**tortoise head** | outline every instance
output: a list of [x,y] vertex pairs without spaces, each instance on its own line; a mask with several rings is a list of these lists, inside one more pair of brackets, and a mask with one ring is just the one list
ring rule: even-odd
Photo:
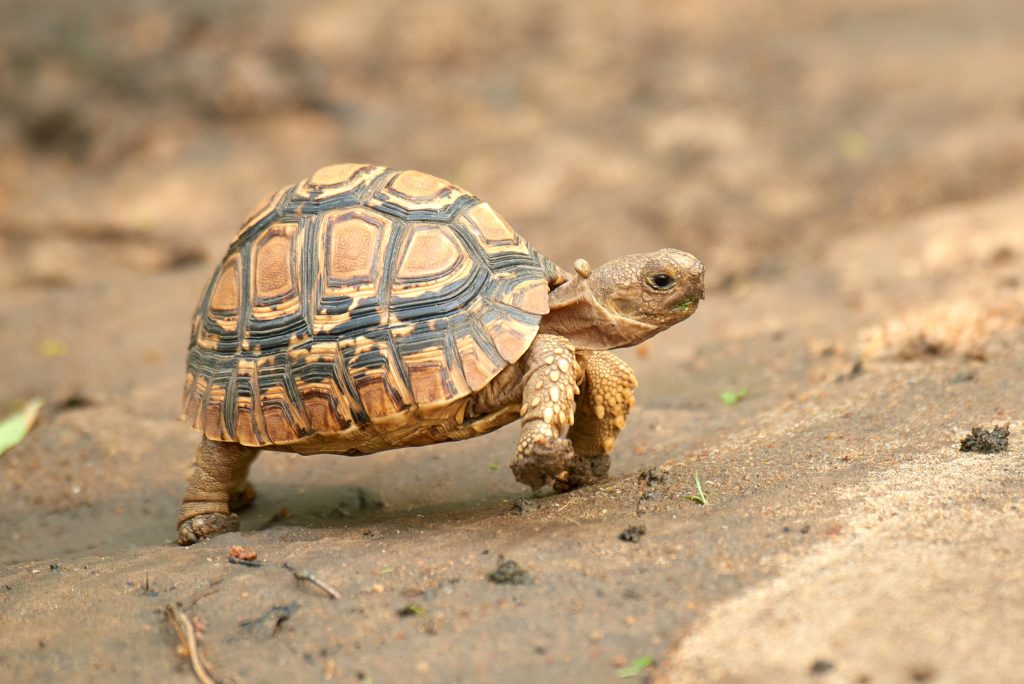
[[635,345],[691,316],[704,296],[704,265],[693,255],[675,249],[663,249],[652,253],[628,255],[607,263],[592,271],[583,259],[576,262],[577,275],[550,293],[550,312],[541,322],[541,331],[565,336],[579,349],[610,349]]

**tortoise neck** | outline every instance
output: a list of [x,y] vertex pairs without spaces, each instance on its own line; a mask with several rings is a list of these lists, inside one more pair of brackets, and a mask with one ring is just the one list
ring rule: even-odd
[[635,345],[659,332],[659,327],[625,317],[606,307],[594,293],[590,279],[577,276],[552,291],[549,296],[550,312],[541,319],[539,332],[566,337],[577,350],[606,350]]

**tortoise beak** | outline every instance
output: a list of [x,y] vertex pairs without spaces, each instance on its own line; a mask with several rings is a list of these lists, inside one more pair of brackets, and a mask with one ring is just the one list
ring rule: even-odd
[[704,281],[705,267],[700,261],[696,261],[695,266],[691,270],[691,290],[697,294],[699,300],[705,300],[705,285]]
[[705,299],[705,285],[704,281],[705,271],[704,264],[694,256],[688,253],[674,250],[672,256],[679,273],[683,286],[679,288],[680,292],[677,302],[673,303],[672,308],[682,311],[690,310],[691,314],[700,301]]

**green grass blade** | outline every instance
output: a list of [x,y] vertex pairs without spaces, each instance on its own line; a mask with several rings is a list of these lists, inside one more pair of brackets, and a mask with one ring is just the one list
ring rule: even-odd
[[646,656],[636,659],[628,665],[616,670],[616,677],[620,679],[634,678],[642,674],[645,670],[653,665],[653,658]]

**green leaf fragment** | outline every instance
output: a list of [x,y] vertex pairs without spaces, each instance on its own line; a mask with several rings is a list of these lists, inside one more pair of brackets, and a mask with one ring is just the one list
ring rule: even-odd
[[631,664],[616,670],[616,677],[620,679],[633,678],[642,674],[645,670],[653,665],[653,658],[646,656],[635,659]]
[[32,428],[36,421],[44,402],[38,398],[33,398],[20,409],[14,412],[0,422],[0,456],[21,442]]
[[731,406],[736,404],[748,395],[748,390],[744,388],[739,390],[727,391],[722,392],[720,396],[721,401],[727,406]]
[[687,311],[699,301],[695,299],[690,299],[679,303],[674,307],[676,310],[683,311]]

